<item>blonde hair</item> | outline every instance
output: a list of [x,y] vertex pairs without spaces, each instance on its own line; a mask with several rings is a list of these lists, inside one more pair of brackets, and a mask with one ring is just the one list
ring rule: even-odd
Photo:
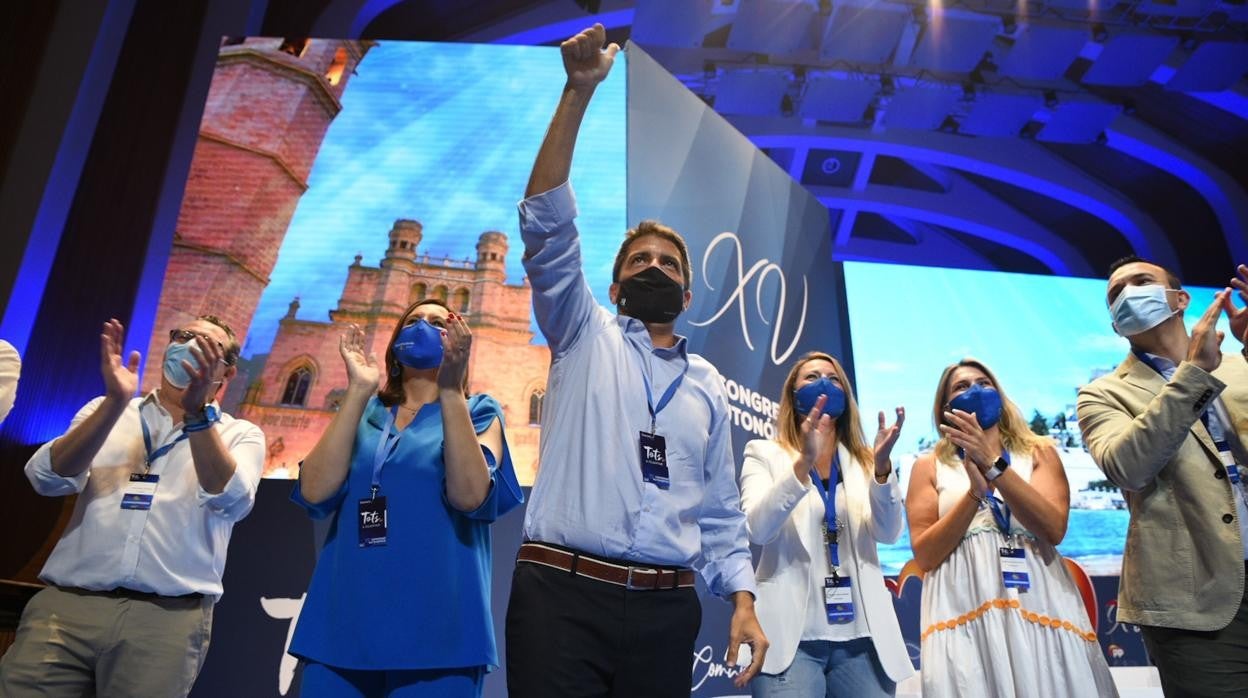
[[[933,420],[938,432],[940,425],[944,423],[943,414],[949,401],[947,395],[954,372],[960,367],[972,367],[982,372],[998,392],[1002,403],[1002,412],[998,427],[1003,447],[1010,453],[1029,453],[1034,449],[1047,443],[1044,438],[1030,431],[1027,423],[1018,407],[1007,397],[994,373],[982,361],[968,357],[945,368],[940,378],[935,396],[933,408]],[[957,461],[956,455],[957,447],[946,437],[942,435],[935,446],[934,452],[938,462],[953,463]]]
[[857,459],[865,471],[874,472],[874,451],[867,445],[852,387],[840,362],[830,355],[822,352],[812,351],[803,355],[793,364],[783,385],[779,404],[777,440],[780,444],[796,451],[801,452],[801,438],[800,424],[805,415],[798,414],[795,404],[795,387],[802,365],[813,360],[823,360],[829,362],[846,395],[846,405],[843,414],[836,419],[836,441],[845,445],[853,457]]

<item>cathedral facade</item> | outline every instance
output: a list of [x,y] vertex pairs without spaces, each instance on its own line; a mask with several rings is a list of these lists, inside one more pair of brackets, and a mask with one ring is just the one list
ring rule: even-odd
[[492,230],[478,236],[475,259],[432,258],[419,252],[423,226],[417,221],[400,219],[391,227],[386,253],[378,266],[365,266],[358,254],[350,267],[337,307],[329,312],[328,322],[297,318],[298,300],[292,301],[258,377],[250,383],[237,414],[259,425],[268,439],[265,474],[274,477],[296,477],[299,464],[330,422],[344,395],[347,379],[337,340],[352,323],[364,332],[366,346],[383,362],[388,341],[407,307],[417,300],[436,297],[466,319],[474,337],[468,372],[470,393],[486,392],[503,404],[507,440],[520,483],[531,485],[537,469],[539,426],[549,364],[548,348],[534,344],[530,324],[531,293],[527,280],[515,286],[506,282],[507,236]]

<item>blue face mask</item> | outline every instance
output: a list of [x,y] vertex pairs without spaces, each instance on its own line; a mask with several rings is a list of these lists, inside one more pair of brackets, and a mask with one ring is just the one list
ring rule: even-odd
[[826,377],[822,377],[794,391],[795,403],[799,418],[805,417],[814,407],[816,402],[821,395],[827,395],[827,400],[821,413],[836,419],[843,414],[846,406],[846,395],[843,389]]
[[179,389],[185,389],[191,381],[191,377],[182,364],[183,359],[193,366],[198,362],[191,352],[191,343],[198,341],[193,339],[183,343],[173,343],[167,346],[163,364],[163,373],[165,378],[172,387]]
[[1000,421],[1002,410],[1002,404],[999,392],[995,388],[987,387],[976,384],[949,401],[949,408],[969,413],[974,413],[981,428],[987,429],[995,425]]
[[438,367],[443,361],[443,348],[441,331],[421,318],[414,323],[403,328],[398,334],[392,346],[394,356],[399,363],[410,368],[424,370]]

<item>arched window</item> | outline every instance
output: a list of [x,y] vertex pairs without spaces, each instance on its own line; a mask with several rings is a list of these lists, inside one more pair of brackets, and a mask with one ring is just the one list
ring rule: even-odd
[[296,58],[301,58],[306,50],[310,42],[308,38],[284,38],[278,48],[280,52],[286,53]]
[[465,288],[459,288],[454,292],[450,306],[452,310],[462,313],[466,313],[469,309],[469,291]]
[[411,286],[410,302],[414,302],[426,299],[427,289],[426,283],[416,283]]
[[336,51],[330,66],[327,71],[325,78],[331,86],[336,85],[340,82],[347,63],[347,52],[345,48],[339,47]]
[[536,390],[530,395],[529,402],[529,424],[532,426],[539,426],[541,422],[545,390]]
[[432,293],[432,297],[444,303],[446,303],[448,296],[448,290],[446,286],[437,286]]
[[305,405],[312,377],[311,371],[305,367],[300,367],[291,373],[286,382],[280,404],[284,405],[301,406]]

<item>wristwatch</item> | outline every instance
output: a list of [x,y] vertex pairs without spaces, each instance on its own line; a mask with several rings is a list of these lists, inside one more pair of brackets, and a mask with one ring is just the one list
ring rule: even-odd
[[1000,477],[1010,464],[1004,457],[999,457],[993,464],[984,474],[986,481],[991,482]]
[[209,404],[203,406],[200,412],[196,413],[189,412],[184,415],[183,424],[183,432],[190,433],[207,429],[220,420],[220,411],[213,405]]

